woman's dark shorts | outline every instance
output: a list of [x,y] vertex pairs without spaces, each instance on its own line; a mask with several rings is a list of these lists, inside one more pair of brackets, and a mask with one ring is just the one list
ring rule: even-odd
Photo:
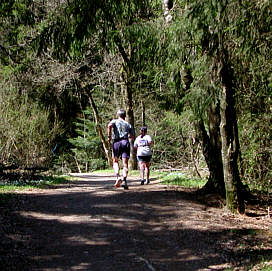
[[140,162],[150,162],[152,157],[151,155],[149,156],[137,156],[137,160]]
[[114,157],[123,158],[129,158],[130,156],[130,144],[128,140],[129,139],[122,139],[122,140],[114,142],[112,145],[112,149],[113,155]]

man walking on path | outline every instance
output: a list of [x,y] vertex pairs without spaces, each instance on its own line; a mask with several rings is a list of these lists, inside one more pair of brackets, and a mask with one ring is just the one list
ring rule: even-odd
[[146,174],[146,184],[150,183],[149,177],[150,171],[150,163],[152,155],[151,147],[152,143],[152,139],[151,136],[147,134],[147,128],[148,127],[144,126],[140,129],[141,134],[137,137],[134,143],[134,148],[138,149],[137,150],[137,159],[139,163],[140,173],[140,179],[141,185],[144,185],[145,181],[145,172]]
[[[117,111],[117,119],[111,120],[107,127],[108,139],[110,145],[112,143],[113,166],[116,176],[116,181],[114,185],[116,187],[120,187],[120,185],[126,189],[128,189],[127,181],[128,171],[128,162],[130,155],[130,147],[129,138],[134,138],[134,132],[132,127],[125,119],[126,115],[126,111],[121,109]],[[118,159],[122,157],[123,171],[122,169],[123,177],[123,181],[119,173],[119,166]]]

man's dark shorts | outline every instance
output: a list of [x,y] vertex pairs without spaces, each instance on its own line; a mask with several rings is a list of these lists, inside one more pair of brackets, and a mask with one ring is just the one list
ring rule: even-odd
[[140,162],[146,162],[146,163],[151,161],[152,156],[151,155],[149,156],[137,156],[137,160]]
[[114,142],[112,146],[113,155],[114,157],[123,158],[129,158],[130,156],[130,144],[128,140],[126,139],[122,139],[122,140]]

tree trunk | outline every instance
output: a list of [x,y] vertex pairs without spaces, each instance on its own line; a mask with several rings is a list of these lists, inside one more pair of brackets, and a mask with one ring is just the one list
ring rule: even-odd
[[[121,75],[122,81],[122,85],[121,85],[125,94],[126,114],[127,114],[126,119],[131,125],[134,130],[134,122],[133,103],[133,98],[132,89],[130,81],[129,69],[126,64],[123,64],[127,66],[123,67],[122,66]],[[130,146],[130,150],[129,169],[132,170],[136,170],[137,168],[137,164],[136,153],[134,147],[134,139],[129,138]]]
[[225,188],[224,181],[223,166],[221,154],[221,148],[220,125],[220,113],[219,106],[210,105],[208,112],[208,120],[209,136],[205,128],[203,120],[198,122],[198,126],[203,145],[202,146],[203,154],[205,158],[209,171],[210,175],[209,176],[208,181],[203,188],[204,191],[214,191],[225,197]]
[[[134,130],[134,119],[133,106],[133,102],[132,97],[133,99],[133,93],[131,83],[131,71],[130,56],[131,52],[129,47],[128,52],[129,50],[128,54],[122,44],[121,39],[117,34],[115,37],[115,41],[118,47],[118,49],[123,61],[122,62],[120,73],[122,82],[121,83],[122,90],[125,95],[125,100],[127,117],[126,119],[132,126]],[[130,150],[129,169],[137,169],[137,164],[136,153],[134,149],[134,141],[133,139],[129,139],[130,145]]]
[[99,136],[102,143],[105,154],[107,158],[108,164],[108,165],[111,169],[112,165],[112,162],[111,147],[105,139],[102,128],[101,127],[101,122],[97,108],[93,98],[91,92],[87,91],[87,94],[89,98],[89,101],[93,111],[96,125],[97,132]]
[[141,113],[142,119],[142,126],[145,126],[146,125],[145,116],[145,105],[143,100],[141,101],[142,115]]
[[172,10],[173,4],[173,0],[163,0],[162,3],[163,1],[164,16],[167,23],[170,23],[172,20],[172,15],[170,13],[171,8]]
[[238,167],[239,144],[237,122],[235,106],[233,89],[231,79],[231,75],[226,65],[222,64],[221,74],[222,84],[222,88],[220,100],[220,111],[221,121],[220,128],[222,144],[222,158],[223,164],[224,178],[226,193],[226,201],[227,209],[234,213],[244,213],[244,202],[241,195],[242,189],[242,184],[240,178]]
[[[202,142],[202,151],[209,170],[209,177],[207,182],[202,189],[204,191],[213,191],[225,197],[225,187],[224,180],[223,167],[221,153],[221,148],[220,125],[220,109],[218,104],[216,105],[212,103],[209,107],[207,112],[208,120],[208,129],[209,133],[207,132],[204,124],[203,119],[199,120],[196,124],[196,129],[200,138]],[[190,90],[190,86],[193,81],[193,78],[190,70],[188,68],[186,71],[186,81],[185,79],[186,86],[186,90]]]

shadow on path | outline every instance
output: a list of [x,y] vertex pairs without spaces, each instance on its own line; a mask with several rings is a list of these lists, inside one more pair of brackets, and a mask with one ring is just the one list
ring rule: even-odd
[[[9,215],[10,231],[4,227],[1,228],[2,242],[1,270],[62,270],[123,271],[127,270],[138,271],[170,271],[223,270],[230,264],[231,258],[228,254],[218,250],[217,241],[229,235],[229,230],[221,228],[211,228],[205,225],[201,228],[190,227],[190,223],[196,224],[196,213],[204,210],[205,206],[193,200],[189,193],[166,190],[164,186],[153,185],[141,187],[136,180],[130,180],[130,190],[116,189],[112,186],[114,178],[110,176],[81,175],[79,180],[73,182],[68,186],[63,186],[56,189],[44,190],[18,195],[22,204],[11,211]],[[203,216],[199,218],[203,224],[208,223]],[[265,255],[269,251],[257,251],[261,255]]]

